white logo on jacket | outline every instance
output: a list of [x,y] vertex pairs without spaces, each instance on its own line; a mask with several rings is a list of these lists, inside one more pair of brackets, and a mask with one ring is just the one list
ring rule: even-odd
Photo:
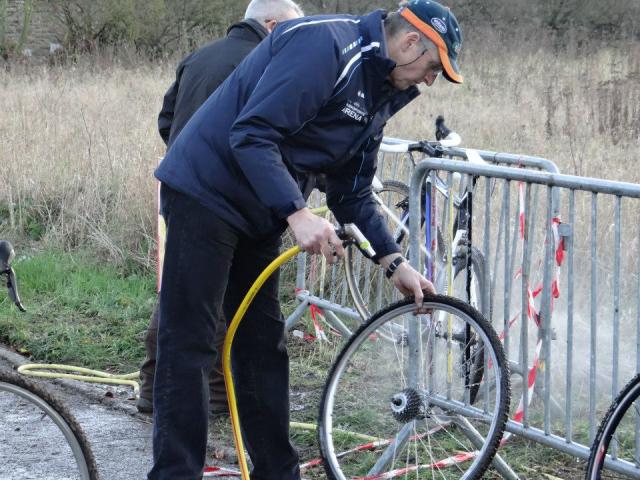
[[362,109],[360,102],[348,100],[346,104],[342,109],[342,113],[355,120],[361,122],[366,122],[367,112]]

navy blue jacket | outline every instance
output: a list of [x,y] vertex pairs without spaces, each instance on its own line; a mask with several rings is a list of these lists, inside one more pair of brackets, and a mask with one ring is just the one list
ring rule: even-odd
[[306,205],[305,199],[313,186],[313,174],[326,174],[327,203],[340,223],[354,222],[360,228],[380,257],[399,250],[376,207],[370,191],[383,127],[389,118],[419,94],[416,87],[400,92],[385,81],[396,64],[387,57],[383,26],[384,11],[377,11],[365,16],[326,16],[308,17],[282,23],[244,60],[193,116],[173,143],[156,171],[156,177],[170,187],[194,198],[217,213],[221,218],[257,240],[282,234],[286,226],[286,217]]

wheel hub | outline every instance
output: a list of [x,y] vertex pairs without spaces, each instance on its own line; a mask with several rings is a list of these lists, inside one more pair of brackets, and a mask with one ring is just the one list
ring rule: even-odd
[[406,423],[412,420],[417,419],[424,418],[424,403],[421,395],[414,388],[407,388],[401,392],[394,394],[391,399],[390,406],[392,414],[396,421],[402,423]]

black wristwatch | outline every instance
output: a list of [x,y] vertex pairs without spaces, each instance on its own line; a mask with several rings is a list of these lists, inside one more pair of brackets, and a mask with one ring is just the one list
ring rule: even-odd
[[399,256],[398,256],[391,262],[386,270],[385,275],[388,279],[392,277],[392,276],[395,272],[400,264],[406,261],[405,257]]

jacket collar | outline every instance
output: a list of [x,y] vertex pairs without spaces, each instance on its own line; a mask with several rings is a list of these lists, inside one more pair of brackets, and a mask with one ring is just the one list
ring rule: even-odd
[[256,40],[260,41],[264,39],[269,33],[265,27],[261,23],[254,19],[249,18],[237,23],[233,24],[229,27],[227,31],[227,35],[231,35],[233,30],[233,34],[238,33],[243,34],[241,33],[252,35]]
[[388,75],[395,66],[395,62],[388,58],[387,53],[386,39],[384,33],[383,22],[387,15],[386,11],[379,9],[367,15],[360,17],[359,27],[362,38],[362,46],[370,49],[363,52],[363,57],[373,62],[380,73]]
[[359,28],[363,39],[362,47],[371,46],[370,50],[362,52],[363,64],[369,91],[373,93],[374,98],[386,97],[393,98],[394,110],[397,111],[420,94],[418,89],[414,86],[402,91],[392,88],[387,80],[396,63],[388,57],[386,41],[383,22],[387,15],[386,11],[380,9],[360,18]]

